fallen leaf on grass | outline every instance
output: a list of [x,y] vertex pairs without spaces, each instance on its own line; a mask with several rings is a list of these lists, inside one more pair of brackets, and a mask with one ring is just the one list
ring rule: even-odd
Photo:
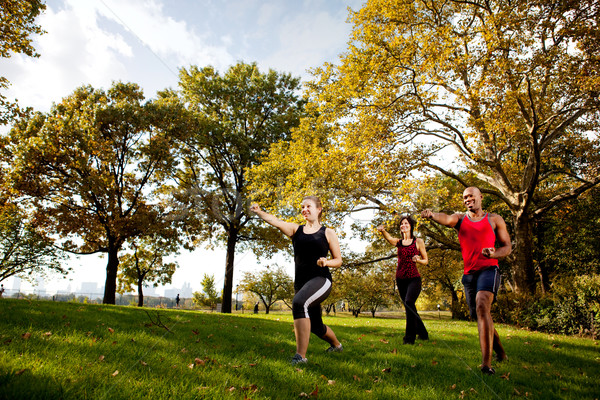
[[49,331],[49,332],[44,333],[44,336],[48,337],[52,335],[52,332]]
[[22,369],[18,371],[14,374],[17,375],[22,375],[26,370],[27,369]]
[[389,344],[389,341],[388,341],[384,339],[380,339],[380,343],[381,342],[385,344]]
[[353,378],[355,381],[361,381],[361,378],[356,375],[354,375]]
[[335,385],[336,381],[334,380],[328,380],[328,385]]
[[181,351],[182,353],[186,353],[189,351],[185,348],[182,348]]
[[453,390],[456,388],[456,384],[454,384],[450,386],[450,389]]
[[199,358],[195,358],[194,361],[195,364],[198,365],[205,365],[205,360]]
[[26,332],[26,333],[22,335],[22,338],[26,340],[30,338],[31,337],[31,333],[30,332]]
[[140,360],[140,364],[144,366],[147,366],[148,364],[142,360]]
[[112,376],[114,377],[118,375],[119,373],[118,369],[117,371],[116,369],[115,372],[113,372]]
[[114,333],[114,329],[109,327],[108,330],[111,334]]
[[192,330],[192,334],[193,332],[196,336],[197,334],[198,336],[199,332],[198,330]]
[[257,391],[258,391],[258,389],[257,385],[253,384],[248,387],[241,387],[240,389],[244,391],[249,391],[253,393]]
[[100,355],[99,357],[99,361],[103,361],[105,358],[105,356],[104,355]]
[[236,390],[236,388],[232,386],[227,389],[229,392],[232,392]]
[[397,354],[397,349],[395,348],[390,352],[393,354]]
[[189,369],[193,369],[194,368],[194,364],[192,363],[193,364],[189,364],[188,367]]
[[431,364],[435,366],[436,365],[438,364],[438,361],[434,360],[432,360]]
[[510,372],[508,372],[504,374],[501,376],[502,379],[509,380]]
[[382,372],[387,373],[391,372],[391,367],[386,368],[382,369]]
[[249,366],[252,367],[256,366],[258,364],[254,363],[250,363]]

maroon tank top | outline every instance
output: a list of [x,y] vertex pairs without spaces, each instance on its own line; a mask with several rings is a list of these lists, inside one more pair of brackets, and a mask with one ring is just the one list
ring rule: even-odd
[[415,263],[412,259],[415,255],[420,255],[416,245],[416,238],[414,238],[410,245],[405,246],[402,244],[402,240],[399,240],[396,245],[398,249],[398,264],[396,272],[396,278],[403,279],[414,278],[421,277]]

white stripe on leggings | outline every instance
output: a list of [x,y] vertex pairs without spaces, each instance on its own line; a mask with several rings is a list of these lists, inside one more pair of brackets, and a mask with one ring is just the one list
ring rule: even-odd
[[331,283],[329,279],[325,279],[325,283],[323,287],[317,291],[310,297],[308,298],[304,304],[304,308],[305,318],[309,318],[308,309],[308,308],[312,303],[313,302],[320,297],[331,287]]

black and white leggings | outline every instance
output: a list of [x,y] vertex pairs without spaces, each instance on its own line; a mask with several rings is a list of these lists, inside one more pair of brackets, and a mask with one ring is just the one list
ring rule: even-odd
[[321,311],[321,304],[330,294],[332,287],[331,281],[324,277],[315,277],[310,280],[299,289],[296,293],[293,300],[292,309],[294,319],[309,318],[311,323],[311,332],[320,337],[324,336],[327,329],[322,320]]

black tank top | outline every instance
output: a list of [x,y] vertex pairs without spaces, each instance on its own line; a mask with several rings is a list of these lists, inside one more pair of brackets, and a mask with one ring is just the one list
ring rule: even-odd
[[332,277],[328,267],[318,267],[317,260],[322,257],[327,257],[329,250],[329,245],[325,234],[326,228],[322,226],[317,232],[310,234],[304,233],[304,225],[300,225],[292,238],[292,242],[294,251],[295,271],[295,280],[294,284],[295,290],[299,290],[307,282],[311,279],[319,276],[327,278],[331,281]]

